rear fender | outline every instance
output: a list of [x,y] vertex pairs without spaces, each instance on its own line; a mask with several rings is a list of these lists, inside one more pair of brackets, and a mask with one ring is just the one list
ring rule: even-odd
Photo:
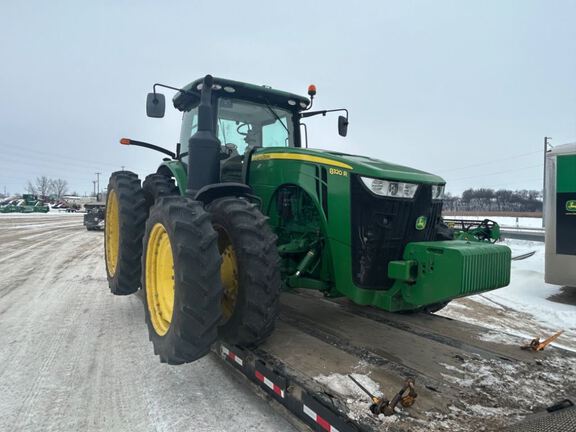
[[250,200],[259,200],[254,196],[251,188],[247,184],[228,182],[226,183],[221,183],[204,186],[195,195],[194,199],[202,202],[206,205],[217,199],[227,197],[244,197]]

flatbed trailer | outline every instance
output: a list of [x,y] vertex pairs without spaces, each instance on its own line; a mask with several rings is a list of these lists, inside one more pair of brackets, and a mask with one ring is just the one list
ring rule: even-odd
[[[537,352],[519,349],[521,345],[531,341],[439,316],[424,313],[404,315],[354,305],[346,301],[324,299],[308,291],[282,294],[281,312],[275,332],[264,344],[252,351],[218,342],[213,351],[257,390],[291,417],[292,423],[302,430],[351,432],[360,431],[436,431],[501,430],[547,408],[558,401],[573,398],[576,393],[576,354],[556,347]],[[348,378],[349,374],[377,385],[385,398],[390,399],[400,390],[407,378],[415,379],[417,396],[413,405],[407,408],[399,404],[393,416],[374,416],[370,411],[371,400]],[[569,407],[570,420],[576,420],[576,411]],[[563,427],[554,430],[570,431]]]

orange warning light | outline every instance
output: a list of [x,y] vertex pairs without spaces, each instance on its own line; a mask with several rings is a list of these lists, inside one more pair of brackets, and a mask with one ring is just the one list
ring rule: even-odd
[[130,145],[131,144],[131,140],[127,138],[121,138],[120,140],[120,144],[126,145]]
[[308,94],[309,96],[313,96],[316,95],[316,86],[313,84],[312,84],[308,86]]

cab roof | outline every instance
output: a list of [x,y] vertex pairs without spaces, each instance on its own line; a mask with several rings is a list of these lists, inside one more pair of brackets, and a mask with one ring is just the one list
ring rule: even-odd
[[[218,96],[248,100],[255,102],[266,102],[272,105],[298,111],[305,109],[310,104],[310,100],[306,97],[283,91],[274,89],[268,86],[263,86],[221,78],[215,77],[212,93]],[[186,111],[200,103],[200,94],[203,78],[199,78],[182,88],[187,92],[179,92],[174,96],[173,101],[174,107],[181,111]]]

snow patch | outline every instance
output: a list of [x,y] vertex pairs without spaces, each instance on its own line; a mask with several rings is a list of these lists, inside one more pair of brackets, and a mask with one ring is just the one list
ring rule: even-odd
[[[564,304],[549,300],[552,296],[561,293],[561,287],[545,283],[544,278],[545,246],[543,242],[508,239],[502,243],[511,248],[513,256],[536,250],[535,255],[524,260],[512,262],[511,281],[507,287],[454,301],[438,314],[518,336],[524,339],[522,343],[528,343],[535,337],[548,337],[560,329],[566,332],[552,345],[576,351],[576,305]],[[480,314],[472,314],[461,306],[467,306],[472,309],[470,301],[486,306],[482,310],[493,310],[494,313],[484,312],[485,317]],[[515,344],[512,338],[502,335],[502,340],[497,340],[496,332],[487,337],[495,340],[483,339],[481,340]]]
[[[337,374],[325,375],[321,375],[313,378],[318,382],[325,386],[330,391],[346,398],[351,398],[356,399],[360,398],[370,402],[368,395],[361,390],[347,375]],[[353,373],[352,376],[373,395],[380,397],[382,393],[379,388],[379,384],[374,381],[366,375]]]

